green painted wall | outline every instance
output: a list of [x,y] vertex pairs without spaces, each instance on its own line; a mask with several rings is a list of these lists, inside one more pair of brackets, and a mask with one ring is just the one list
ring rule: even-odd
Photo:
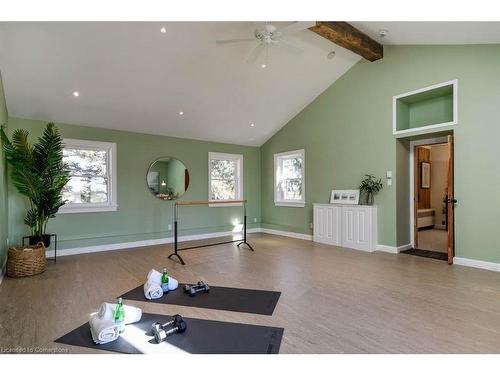
[[[173,156],[184,162],[190,173],[190,186],[182,200],[206,200],[208,196],[208,152],[218,152],[244,154],[244,187],[245,197],[248,201],[248,214],[250,225],[258,226],[260,221],[260,152],[258,148],[150,135],[62,124],[57,124],[63,137],[113,142],[117,143],[118,184],[117,188],[119,209],[115,212],[60,214],[49,223],[48,231],[59,233],[60,249],[67,248],[153,239],[171,236],[171,232],[167,231],[167,225],[172,223],[172,202],[165,202],[158,199],[149,192],[146,181],[146,174],[151,162],[162,156]],[[180,225],[181,235],[232,230],[234,225],[242,222],[242,207],[211,208],[195,206],[182,208]],[[9,185],[9,236],[12,242],[19,242],[22,236],[28,233],[28,229],[23,223],[25,200]],[[41,134],[45,122],[14,118],[9,118],[9,131],[19,128],[29,129],[32,140]],[[254,225],[254,217],[258,223]]]
[[444,123],[453,121],[453,95],[444,95],[446,96],[441,96],[416,103],[409,106],[409,127],[414,128],[429,125]]
[[[6,258],[8,242],[8,214],[7,191],[7,174],[2,142],[0,140],[0,272]],[[0,74],[0,125],[7,125],[8,116],[3,87],[1,73]]]
[[[392,134],[392,96],[449,80],[458,79],[458,125],[455,131],[455,192],[459,203],[456,209],[456,256],[495,262],[500,262],[500,237],[496,234],[500,223],[500,195],[497,191],[500,184],[500,172],[498,168],[500,129],[500,45],[470,45],[466,46],[386,46],[383,59],[373,63],[361,61],[325,91],[261,147],[262,177],[262,220],[265,227],[311,234],[312,202],[328,202],[331,188],[355,188],[365,173],[373,173],[383,178],[387,170],[393,171],[394,183],[391,187],[385,185],[383,191],[375,198],[379,208],[379,243],[392,246],[409,243],[408,162],[408,147],[404,142],[396,140]],[[306,208],[275,207],[273,201],[273,153],[302,148],[306,149]]]

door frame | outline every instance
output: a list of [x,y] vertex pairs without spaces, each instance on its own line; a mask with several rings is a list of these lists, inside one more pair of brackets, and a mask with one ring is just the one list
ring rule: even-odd
[[410,206],[410,243],[412,247],[415,247],[415,229],[414,231],[415,223],[415,161],[415,147],[436,144],[442,144],[448,142],[448,136],[442,136],[444,137],[431,138],[415,140],[416,141],[410,141],[410,158],[409,162],[410,192],[409,196]]

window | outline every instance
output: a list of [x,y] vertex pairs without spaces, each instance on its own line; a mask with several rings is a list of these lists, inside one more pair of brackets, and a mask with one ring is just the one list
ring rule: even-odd
[[275,186],[274,199],[277,206],[284,206],[305,207],[305,154],[304,149],[276,154],[274,156]]
[[214,153],[209,153],[209,200],[217,201],[232,200],[241,200],[243,196],[242,171],[243,155]]
[[60,213],[85,212],[114,211],[117,209],[116,194],[116,143],[111,143],[68,139],[64,139],[63,160],[66,164],[70,172],[70,180],[63,190],[63,199],[68,202],[60,209]]

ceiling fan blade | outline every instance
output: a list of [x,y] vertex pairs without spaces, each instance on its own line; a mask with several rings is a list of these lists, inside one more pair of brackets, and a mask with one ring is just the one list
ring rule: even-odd
[[239,39],[216,40],[216,44],[228,44],[233,43],[248,42],[255,41],[255,38],[243,38]]
[[307,29],[316,25],[316,22],[312,21],[313,22],[300,22],[296,21],[288,25],[278,29],[277,32],[282,34],[283,35],[291,34]]
[[250,63],[254,63],[264,51],[266,47],[267,46],[263,43],[259,43],[251,52],[247,58],[247,62]]

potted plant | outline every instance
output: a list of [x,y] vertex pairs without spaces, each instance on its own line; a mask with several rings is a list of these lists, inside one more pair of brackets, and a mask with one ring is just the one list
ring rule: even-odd
[[29,131],[21,129],[14,130],[11,142],[5,133],[4,128],[0,128],[0,134],[3,144],[6,160],[11,168],[11,182],[17,188],[18,192],[28,198],[30,205],[23,222],[31,228],[30,245],[35,245],[42,241],[46,248],[50,245],[50,235],[46,235],[46,229],[49,219],[54,217],[61,206],[65,204],[62,198],[62,190],[70,178],[68,171],[63,163],[63,148],[62,139],[56,126],[52,123],[48,123],[44,130],[43,134],[33,146],[28,141]]
[[380,178],[377,180],[375,176],[371,174],[366,174],[359,187],[361,193],[364,193],[366,198],[366,205],[373,205],[374,201],[374,196],[383,188],[383,184]]

